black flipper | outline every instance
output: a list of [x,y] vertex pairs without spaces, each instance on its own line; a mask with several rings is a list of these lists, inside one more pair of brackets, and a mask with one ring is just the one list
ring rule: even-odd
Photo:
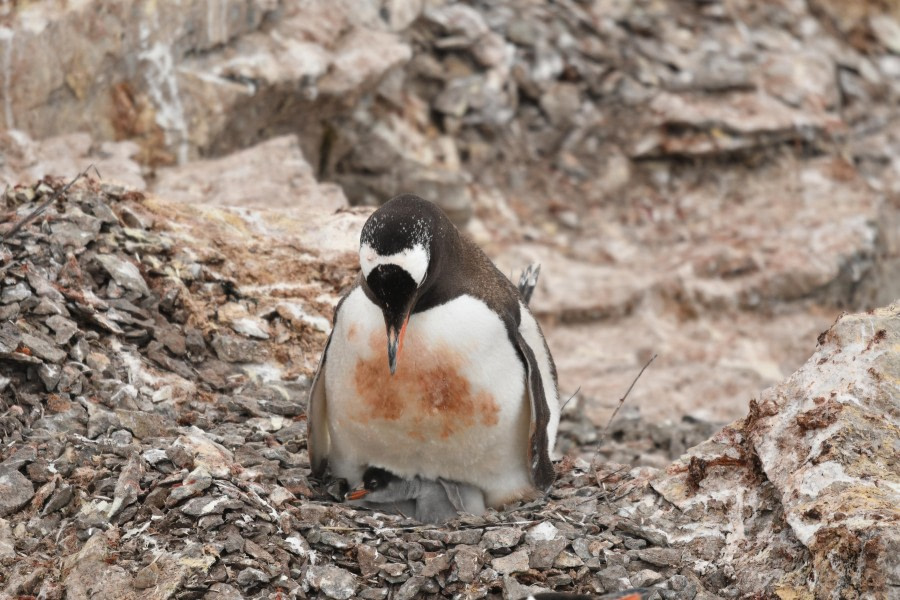
[[550,451],[547,430],[550,417],[550,412],[545,393],[541,374],[534,353],[520,332],[517,327],[513,333],[517,348],[526,368],[526,387],[530,401],[531,414],[529,434],[528,456],[532,481],[535,487],[542,492],[547,490],[552,484],[555,478],[555,474],[550,457]]
[[330,448],[330,439],[327,421],[327,400],[325,386],[325,373],[327,353],[331,342],[331,335],[329,335],[317,370],[313,380],[309,395],[307,411],[307,445],[312,475],[319,478],[325,473],[327,466],[327,459]]

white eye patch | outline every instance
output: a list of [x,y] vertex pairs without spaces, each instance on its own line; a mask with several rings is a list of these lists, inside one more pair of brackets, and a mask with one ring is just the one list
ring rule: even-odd
[[429,254],[423,245],[417,244],[410,248],[388,256],[382,256],[367,244],[362,244],[360,248],[360,263],[364,276],[367,277],[376,266],[384,264],[394,264],[405,270],[419,286],[422,283],[426,274],[429,262]]

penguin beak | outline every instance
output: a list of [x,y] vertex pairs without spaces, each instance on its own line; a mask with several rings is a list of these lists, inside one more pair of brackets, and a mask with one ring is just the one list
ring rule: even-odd
[[394,326],[388,325],[388,358],[390,371],[391,375],[394,375],[397,365],[398,356],[402,349],[405,333],[409,320],[408,312],[399,330]]

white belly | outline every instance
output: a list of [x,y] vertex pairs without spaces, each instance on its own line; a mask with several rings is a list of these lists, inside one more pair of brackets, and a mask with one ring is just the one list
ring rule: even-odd
[[367,466],[378,466],[404,477],[443,478],[472,484],[484,489],[488,505],[496,505],[525,494],[531,490],[527,454],[530,408],[525,398],[524,369],[502,322],[482,301],[465,296],[411,317],[393,377],[388,368],[386,331],[381,311],[357,288],[343,303],[328,352],[325,372],[328,424],[332,445],[329,461],[334,475],[346,478],[354,486]]

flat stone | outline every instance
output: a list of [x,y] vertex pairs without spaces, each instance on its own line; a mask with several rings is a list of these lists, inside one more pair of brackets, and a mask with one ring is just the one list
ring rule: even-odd
[[181,485],[172,489],[166,501],[167,505],[172,506],[186,499],[199,494],[211,486],[213,479],[204,466],[199,466],[185,476]]
[[483,534],[480,545],[489,550],[494,550],[515,547],[522,538],[522,530],[514,527],[500,527],[502,528],[492,529],[487,531]]
[[8,469],[4,469],[0,471],[0,517],[4,517],[16,512],[26,504],[34,495],[34,487],[31,481],[19,472],[15,470]]
[[18,328],[11,322],[3,322],[0,326],[0,352],[5,353],[12,353],[17,349],[22,338],[22,335]]
[[345,569],[331,565],[309,566],[306,576],[306,582],[312,587],[319,590],[328,597],[337,600],[347,600],[353,597],[359,585],[357,577]]
[[491,563],[492,568],[501,574],[507,574],[529,570],[529,556],[526,548],[515,552],[507,556],[493,559]]
[[578,568],[584,565],[584,561],[575,554],[567,551],[564,551],[559,554],[554,562],[554,566],[561,569]]
[[629,588],[631,585],[627,571],[624,566],[618,565],[613,565],[602,570],[597,573],[597,578],[606,591],[617,591]]
[[[231,468],[234,461],[232,452],[223,446],[211,440],[199,429],[194,428],[191,433],[178,437],[167,452],[172,459],[174,452],[181,452],[190,457],[194,467],[204,467],[208,473],[214,477],[224,479],[229,477]],[[180,462],[173,459],[176,464]]]
[[199,517],[214,514],[221,514],[227,509],[236,509],[242,507],[241,503],[225,496],[214,497],[212,496],[203,496],[198,498],[194,498],[185,503],[180,509],[183,513],[193,516]]
[[54,243],[64,247],[69,247],[78,249],[83,248],[96,239],[100,226],[100,222],[95,220],[97,231],[83,228],[80,224],[69,222],[59,222],[51,224],[52,238]]
[[477,547],[462,545],[457,547],[456,552],[453,558],[453,562],[456,567],[457,578],[462,582],[467,583],[471,583],[477,575],[482,563],[482,551]]
[[562,537],[548,540],[539,540],[535,541],[530,544],[530,556],[529,563],[532,568],[541,569],[548,569],[552,567],[557,557],[565,548],[567,544],[567,540]]
[[67,355],[66,351],[61,350],[50,343],[36,336],[26,333],[22,333],[21,338],[22,344],[30,350],[35,357],[54,363],[59,363],[63,361]]
[[142,411],[120,410],[116,410],[115,413],[121,423],[121,427],[129,430],[138,439],[143,440],[155,437],[161,437],[166,435],[173,429],[168,421],[159,415]]
[[643,569],[630,575],[630,582],[632,586],[640,588],[641,587],[647,587],[652,586],[662,581],[665,578],[659,573],[649,569]]
[[245,568],[238,574],[237,579],[238,584],[244,589],[254,587],[260,584],[268,583],[271,579],[267,574],[260,570],[255,568]]
[[4,287],[0,295],[0,303],[4,304],[8,304],[16,302],[20,302],[30,297],[32,293],[29,287],[24,282],[19,282],[14,285]]
[[427,581],[427,578],[422,576],[413,576],[403,583],[393,596],[397,600],[412,600],[418,597],[420,591]]
[[66,344],[78,330],[77,325],[71,320],[59,314],[54,314],[46,319],[45,323],[55,332],[54,341],[60,345]]
[[558,536],[559,530],[549,521],[543,521],[525,531],[525,542],[532,543],[539,541],[545,541],[552,540]]
[[151,293],[143,277],[135,264],[114,255],[97,255],[95,259],[109,274],[116,282],[116,283],[129,290],[138,292],[145,296]]
[[0,518],[0,560],[15,558],[16,555],[12,529],[9,521]]
[[681,564],[683,551],[677,548],[650,548],[636,551],[636,555],[643,561],[653,565],[662,567],[673,566]]
[[257,343],[240,337],[226,334],[219,334],[214,336],[211,342],[211,346],[220,360],[233,363],[252,362],[260,361],[264,358],[261,354]]

